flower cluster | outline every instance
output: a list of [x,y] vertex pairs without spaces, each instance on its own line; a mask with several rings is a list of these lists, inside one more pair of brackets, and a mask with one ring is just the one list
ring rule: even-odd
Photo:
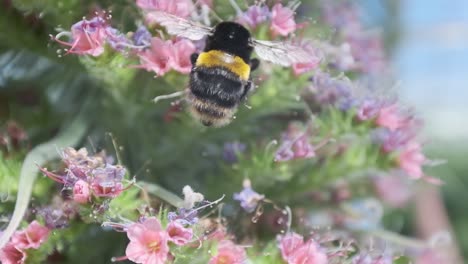
[[114,198],[120,195],[126,188],[122,185],[126,171],[122,166],[109,164],[102,155],[89,156],[87,150],[83,148],[77,151],[72,148],[66,148],[62,154],[63,161],[67,167],[64,175],[59,175],[46,170],[45,168],[40,168],[44,175],[55,181],[63,184],[65,189],[72,190],[72,197],[75,202],[82,204],[90,203],[93,197],[98,198]]
[[150,38],[150,47],[137,53],[140,61],[140,65],[136,67],[147,69],[146,70],[155,72],[160,77],[172,69],[173,69],[181,73],[187,74],[191,71],[192,65],[189,57],[196,51],[195,45],[190,41],[186,39],[166,40],[156,37]]
[[265,5],[255,5],[251,6],[244,12],[238,14],[237,21],[242,24],[249,27],[250,29],[254,29],[263,23],[269,21],[269,28],[273,36],[287,36],[290,34],[294,33],[297,28],[297,25],[294,18],[294,10],[288,7],[283,6],[281,3],[277,3],[270,9]]
[[[182,24],[185,19],[211,27],[215,24],[210,18],[232,19],[247,27],[255,40],[284,41],[315,55],[315,60],[291,65],[292,73],[278,67],[265,66],[248,81],[264,80],[251,98],[252,106],[262,106],[260,111],[253,110],[247,114],[240,111],[238,120],[245,122],[225,130],[197,130],[195,134],[166,135],[189,124],[174,122],[158,131],[156,140],[165,141],[157,151],[151,150],[150,155],[155,164],[148,163],[161,177],[161,186],[146,188],[157,183],[125,181],[126,168],[114,164],[103,154],[90,155],[85,149],[66,148],[60,153],[65,169],[57,173],[40,168],[44,175],[60,184],[62,196],[55,194],[52,202],[36,208],[33,212],[45,225],[33,221],[26,230],[18,231],[0,253],[1,263],[24,263],[30,249],[37,249],[53,229],[58,238],[68,227],[92,217],[92,221],[125,233],[128,238],[124,256],[112,260],[151,264],[189,262],[196,258],[200,263],[219,264],[271,263],[306,264],[345,263],[362,264],[385,264],[397,259],[391,253],[363,250],[366,235],[376,236],[382,231],[385,205],[402,208],[410,199],[413,179],[436,180],[424,174],[422,167],[429,162],[422,152],[422,144],[418,137],[421,122],[398,102],[373,92],[383,87],[367,87],[360,78],[365,74],[379,72],[384,68],[383,50],[380,37],[365,31],[354,5],[342,0],[339,4],[323,3],[322,13],[328,25],[337,28],[336,43],[295,38],[302,26],[295,17],[299,2],[259,1],[242,9],[233,1],[215,3],[208,0],[135,0],[139,16],[134,25],[137,30],[123,33],[110,25],[110,16],[99,15],[76,22],[70,30],[58,33],[53,39],[66,47],[66,53],[93,57],[80,60],[92,74],[96,67],[115,67],[106,63],[110,59],[119,65],[130,80],[138,81],[133,74],[135,68],[150,71],[164,80],[154,80],[154,84],[176,89],[192,69],[193,54],[202,51],[205,40],[193,41],[184,38],[169,36],[170,28],[155,17],[164,12]],[[188,185],[182,189],[183,200],[163,188],[178,188],[181,181],[167,178],[184,169],[201,187],[205,183],[213,184],[218,188],[206,188],[204,194],[196,192]],[[28,138],[18,126],[8,124],[7,133],[0,134],[0,148],[8,148]],[[143,116],[163,116],[169,122],[181,106],[175,103],[166,113],[158,105],[150,115],[145,115],[147,105],[132,106],[131,117],[137,113]],[[127,103],[126,96],[141,92],[134,89],[120,89],[111,92],[116,101]],[[225,196],[211,203],[205,198],[225,192],[231,199],[225,205],[214,208]],[[435,257],[429,253],[420,254],[427,249],[424,243],[417,253],[404,247],[404,251],[423,260]],[[164,170],[171,166],[173,161],[186,165],[167,174]],[[233,183],[245,178],[241,191],[233,193]],[[195,151],[175,154],[176,160],[162,155],[191,148]],[[201,155],[202,161],[193,152],[202,149],[220,155]],[[234,16],[224,13],[230,3],[238,13]],[[222,148],[215,144],[235,137],[239,141],[227,141]],[[392,241],[381,238],[393,254]],[[330,64],[319,66],[322,53]],[[180,146],[180,142],[193,142],[193,146]],[[278,146],[273,137],[281,135]],[[213,173],[222,177],[210,178]],[[297,94],[297,87],[305,88]],[[391,234],[389,240],[399,235]],[[265,240],[277,236],[276,240]]]
[[20,264],[25,263],[28,255],[27,252],[28,250],[37,249],[46,241],[49,235],[50,231],[48,228],[42,225],[36,221],[32,221],[28,227],[22,230],[15,232],[11,239],[0,251],[0,259],[1,263],[6,264]]
[[312,239],[305,241],[301,235],[294,233],[289,233],[283,236],[279,236],[279,246],[283,260],[290,264],[302,263],[305,264],[324,264],[328,263],[328,258],[325,252],[320,247],[318,243]]
[[282,143],[281,144],[275,155],[275,161],[278,162],[287,161],[295,159],[305,159],[312,158],[316,156],[316,150],[322,146],[325,142],[320,143],[316,146],[314,146],[310,143],[308,129],[305,131],[301,131],[301,128],[296,123],[291,123],[286,131],[283,135]]
[[336,2],[326,1],[322,1],[322,9],[325,22],[336,29],[340,40],[344,42],[338,46],[334,46],[323,42],[322,48],[329,58],[331,66],[338,68],[339,70],[350,71],[359,71],[365,73],[381,73],[385,70],[387,65],[382,41],[380,34],[365,29],[361,22],[359,11],[355,4],[350,1],[342,1]]
[[[104,18],[98,16],[88,20],[84,19],[76,23],[71,27],[71,31],[63,31],[55,36],[51,36],[52,39],[63,45],[68,47],[66,50],[67,54],[72,53],[80,55],[100,56],[104,51],[104,44],[107,42],[115,43],[115,40],[120,38],[117,30],[109,26]],[[61,40],[63,36],[68,37],[68,41]]]

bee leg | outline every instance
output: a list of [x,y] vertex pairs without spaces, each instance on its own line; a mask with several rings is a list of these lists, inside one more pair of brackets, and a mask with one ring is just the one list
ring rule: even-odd
[[194,53],[192,54],[191,54],[190,58],[192,65],[196,65],[195,64],[198,58],[199,54],[200,53]]
[[251,59],[249,64],[250,64],[251,71],[253,71],[257,69],[260,63],[260,61],[258,59],[254,58],[252,59]]
[[241,101],[245,100],[246,96],[249,92],[250,91],[254,88],[254,84],[250,79],[244,87],[244,90],[240,98],[240,102]]

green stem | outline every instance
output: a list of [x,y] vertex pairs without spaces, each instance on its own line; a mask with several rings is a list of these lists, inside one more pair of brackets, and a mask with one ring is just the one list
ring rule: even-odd
[[389,231],[383,230],[376,230],[371,232],[370,233],[370,234],[383,239],[387,241],[392,242],[396,244],[416,249],[423,249],[428,247],[428,243],[422,240],[418,240],[413,238],[406,237]]
[[182,205],[183,201],[181,198],[157,184],[141,181],[136,184],[139,186],[143,189],[165,201],[175,207],[179,207]]
[[41,166],[46,162],[51,160],[60,156],[60,154],[56,148],[73,146],[79,143],[87,130],[87,127],[84,121],[82,113],[67,127],[60,132],[55,138],[45,143],[39,145],[32,149],[27,155],[24,161],[21,169],[17,197],[13,215],[7,227],[2,234],[0,238],[0,248],[2,248],[9,240],[20,224],[27,209],[31,195],[33,186],[39,171],[37,165]]

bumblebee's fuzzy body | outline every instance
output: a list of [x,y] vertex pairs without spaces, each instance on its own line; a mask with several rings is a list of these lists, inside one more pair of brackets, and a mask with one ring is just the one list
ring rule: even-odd
[[249,31],[239,24],[232,22],[222,22],[215,27],[212,35],[207,38],[205,49],[201,54],[192,54],[192,70],[190,76],[190,92],[187,98],[190,104],[190,110],[193,116],[207,126],[222,126],[228,124],[232,119],[237,109],[239,103],[244,99],[251,87],[250,74],[258,65],[258,60],[250,58],[253,48],[250,44],[250,35]]

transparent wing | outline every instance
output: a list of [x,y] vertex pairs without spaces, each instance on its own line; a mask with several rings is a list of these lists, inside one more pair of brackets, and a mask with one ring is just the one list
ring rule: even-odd
[[289,42],[256,40],[252,41],[254,47],[257,54],[261,59],[275,63],[284,66],[289,66],[295,63],[303,63],[316,62],[320,59],[312,52],[307,50],[303,47],[294,44]]
[[149,23],[156,23],[164,26],[169,34],[184,37],[193,40],[199,40],[203,38],[203,37],[212,33],[212,28],[204,26],[188,20],[175,16],[171,14],[159,11],[156,11],[147,13],[146,17]]

